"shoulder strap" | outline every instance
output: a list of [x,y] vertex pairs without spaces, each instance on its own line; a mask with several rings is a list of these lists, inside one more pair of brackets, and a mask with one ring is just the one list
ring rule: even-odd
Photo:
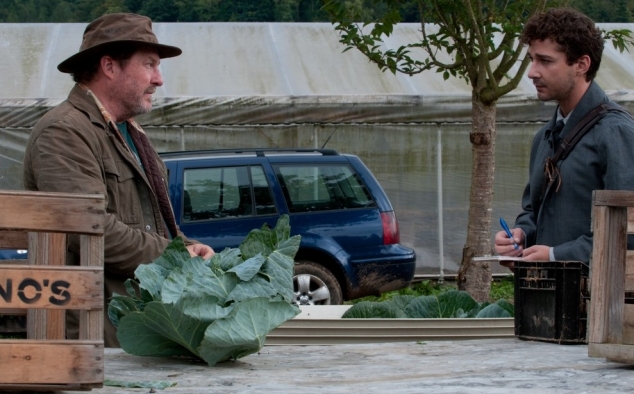
[[582,137],[606,114],[611,111],[619,111],[629,115],[629,112],[620,106],[612,102],[607,102],[599,105],[594,108],[579,122],[575,125],[574,129],[570,131],[562,141],[551,160],[554,165],[560,160],[564,160]]
[[541,197],[543,200],[547,187],[558,179],[557,190],[558,191],[561,183],[561,179],[556,165],[560,160],[564,160],[582,137],[607,113],[613,111],[617,111],[625,113],[631,117],[632,115],[625,109],[613,102],[607,102],[599,105],[594,108],[580,121],[576,125],[566,136],[562,141],[556,151],[553,157],[548,157],[544,165],[544,183],[542,184]]

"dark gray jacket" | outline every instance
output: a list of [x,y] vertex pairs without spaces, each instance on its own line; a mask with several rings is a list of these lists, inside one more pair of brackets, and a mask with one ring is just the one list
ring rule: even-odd
[[[529,181],[525,189],[522,200],[523,211],[516,219],[515,226],[521,228],[526,234],[526,246],[543,245],[554,247],[554,258],[560,261],[581,261],[589,264],[592,248],[592,232],[591,225],[592,203],[592,191],[597,190],[634,190],[634,120],[623,112],[610,112],[601,119],[577,144],[566,159],[558,163],[562,185],[556,193],[556,182],[546,190],[542,201],[542,185],[544,181],[544,164],[547,157],[552,157],[554,153],[551,131],[555,125],[556,115],[536,134],[532,146],[529,169]],[[593,82],[571,114],[561,134],[562,139],[591,110],[600,103],[610,101],[597,83]]]

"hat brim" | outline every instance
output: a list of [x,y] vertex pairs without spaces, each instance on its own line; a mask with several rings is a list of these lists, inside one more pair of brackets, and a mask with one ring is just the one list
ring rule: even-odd
[[157,49],[160,59],[179,56],[183,52],[180,48],[173,46],[161,44],[149,43],[145,41],[127,40],[120,40],[111,42],[103,43],[79,52],[66,59],[57,66],[57,68],[60,72],[72,74],[76,72],[81,66],[85,66],[85,61],[90,58],[95,56],[104,51],[106,48],[120,44],[130,44]]

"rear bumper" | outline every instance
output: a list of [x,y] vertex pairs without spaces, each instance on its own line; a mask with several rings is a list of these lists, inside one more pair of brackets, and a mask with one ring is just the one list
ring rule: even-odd
[[371,295],[378,295],[385,292],[401,289],[409,286],[414,277],[416,266],[416,255],[414,251],[401,245],[389,245],[384,251],[379,259],[353,261],[350,265],[352,271],[349,277],[348,286],[347,299],[353,299]]

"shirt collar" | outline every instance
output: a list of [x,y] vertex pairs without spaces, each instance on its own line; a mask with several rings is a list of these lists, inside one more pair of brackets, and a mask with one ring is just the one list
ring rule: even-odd
[[[107,124],[121,136],[116,122],[114,118],[105,108],[97,97],[89,88],[82,84],[79,84],[80,87],[87,92],[87,93],[94,101]],[[134,119],[129,119],[125,121],[130,125],[138,131],[145,134],[142,128],[138,125]]]
[[565,117],[563,115],[561,111],[561,109],[558,105],[557,109],[556,122],[560,120],[563,120],[564,124],[566,124],[570,117],[574,109]]

